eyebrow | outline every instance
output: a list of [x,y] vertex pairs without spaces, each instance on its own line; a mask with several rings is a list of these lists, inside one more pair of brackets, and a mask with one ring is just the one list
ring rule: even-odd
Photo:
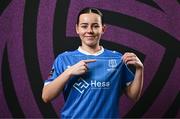
[[[80,25],[88,25],[88,23],[80,23]],[[92,23],[92,25],[95,25],[99,23],[97,23]]]

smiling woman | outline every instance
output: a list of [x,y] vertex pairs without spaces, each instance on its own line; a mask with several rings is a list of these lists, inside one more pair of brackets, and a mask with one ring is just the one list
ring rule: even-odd
[[[115,50],[123,54],[128,51],[135,53],[141,60],[145,68],[145,77],[143,91],[140,98],[137,103],[133,103],[121,92],[120,101],[119,105],[121,118],[159,118],[163,117],[168,118],[180,118],[179,107],[179,100],[180,95],[179,91],[180,57],[180,29],[180,14],[178,14],[180,10],[180,4],[179,0],[163,2],[159,0],[155,1],[135,0],[108,0],[104,1],[94,0],[7,0],[1,0],[0,5],[0,65],[1,69],[0,76],[0,118],[57,118],[63,112],[67,111],[67,115],[72,112],[74,116],[77,111],[81,114],[93,112],[99,108],[103,109],[105,114],[111,105],[113,109],[117,107],[117,97],[113,93],[117,90],[111,89],[115,82],[117,86],[122,82],[114,81],[116,72],[121,73],[117,70],[121,67],[119,59],[121,57],[112,56],[110,51],[108,55],[106,49]],[[78,13],[83,7],[92,6],[98,8],[103,14],[94,9],[86,9],[81,15],[92,13],[99,16],[102,23],[105,27],[105,31],[99,41],[101,50],[93,55],[82,48],[82,43],[78,48],[81,41],[76,32],[76,23],[80,26],[79,22]],[[87,63],[88,68],[83,75],[73,76],[68,81],[64,87],[64,98],[61,96],[52,101],[52,103],[44,103],[41,97],[45,79],[53,79],[54,72],[59,72],[58,75],[75,64],[82,60],[87,62],[87,58],[96,61]],[[63,56],[56,62],[63,65],[64,69],[59,65],[51,71],[50,66],[57,55],[65,51],[73,50],[78,49],[78,52],[70,57],[67,51],[67,56]],[[109,105],[101,105],[104,98],[107,99],[103,102]],[[94,37],[92,28],[91,35],[86,37]],[[51,80],[50,82],[45,85],[51,85]],[[131,70],[135,73],[135,69]],[[163,107],[158,105],[164,105]]]
[[[65,52],[57,56],[52,67],[52,71],[50,77],[45,81],[43,90],[42,94],[42,98],[44,102],[48,102],[52,100],[56,97],[63,91],[64,96],[65,100],[65,104],[61,112],[61,118],[119,118],[119,109],[118,105],[120,96],[122,91],[124,91],[128,97],[135,101],[139,99],[141,92],[143,84],[143,65],[139,59],[134,53],[128,52],[123,55],[118,52],[105,49],[100,44],[100,40],[102,35],[105,31],[105,26],[103,20],[103,15],[98,9],[94,8],[85,8],[79,12],[76,28],[76,31],[79,36],[81,40],[81,45],[77,50],[73,51]],[[134,75],[126,65],[132,65],[137,69]]]
[[[105,26],[106,25],[102,24],[101,16],[95,13],[86,13],[79,16],[78,24],[77,22],[76,26],[76,31],[79,36],[81,40],[82,46],[81,48],[86,50],[91,53],[94,53],[100,50],[101,49],[99,45],[100,40],[101,36],[104,32],[105,28]],[[92,47],[94,48],[91,48]],[[92,49],[94,50],[91,50]]]

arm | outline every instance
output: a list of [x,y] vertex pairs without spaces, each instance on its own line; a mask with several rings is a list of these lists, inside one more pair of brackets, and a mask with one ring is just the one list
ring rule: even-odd
[[42,92],[42,97],[43,101],[47,103],[48,102],[52,100],[59,95],[59,94],[63,89],[67,81],[70,79],[71,75],[69,71],[67,70],[64,71],[64,72],[55,79],[50,84],[44,85]]
[[143,77],[144,67],[142,63],[137,56],[133,53],[125,53],[123,56],[123,61],[127,64],[134,65],[136,69],[135,75],[134,79],[130,85],[126,87],[125,92],[128,97],[135,101],[139,101],[138,100],[140,97],[143,85],[143,81],[144,75]]
[[60,75],[49,84],[48,84],[43,87],[42,96],[43,101],[47,103],[48,102],[52,100],[59,95],[62,91],[65,85],[70,78],[75,75],[81,75],[87,72],[88,68],[87,67],[87,63],[93,62],[96,60],[83,60],[81,61],[67,69]]

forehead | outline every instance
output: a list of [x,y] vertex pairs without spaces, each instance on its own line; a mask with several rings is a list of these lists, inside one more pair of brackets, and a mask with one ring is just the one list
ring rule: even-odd
[[98,23],[101,23],[101,16],[97,14],[93,13],[84,13],[86,14],[81,14],[79,18],[79,23],[85,23],[83,22],[87,23],[92,22]]

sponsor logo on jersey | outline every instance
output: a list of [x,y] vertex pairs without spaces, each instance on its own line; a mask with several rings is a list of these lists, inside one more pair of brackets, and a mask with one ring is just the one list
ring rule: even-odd
[[87,89],[89,86],[89,85],[84,79],[80,78],[77,83],[74,84],[73,87],[82,94],[86,88]]
[[82,78],[81,78],[77,81],[79,82],[76,82],[73,86],[76,90],[82,94],[87,88],[91,87],[93,89],[99,89],[97,88],[103,89],[101,88],[105,89],[108,89],[110,86],[110,82],[108,81],[109,82],[102,81],[104,82],[93,80],[92,79],[90,83],[89,81],[89,83]]
[[109,88],[110,86],[110,82],[109,81],[107,82],[103,81],[105,82],[95,81],[97,80],[92,80],[91,83],[91,87],[94,88]]

